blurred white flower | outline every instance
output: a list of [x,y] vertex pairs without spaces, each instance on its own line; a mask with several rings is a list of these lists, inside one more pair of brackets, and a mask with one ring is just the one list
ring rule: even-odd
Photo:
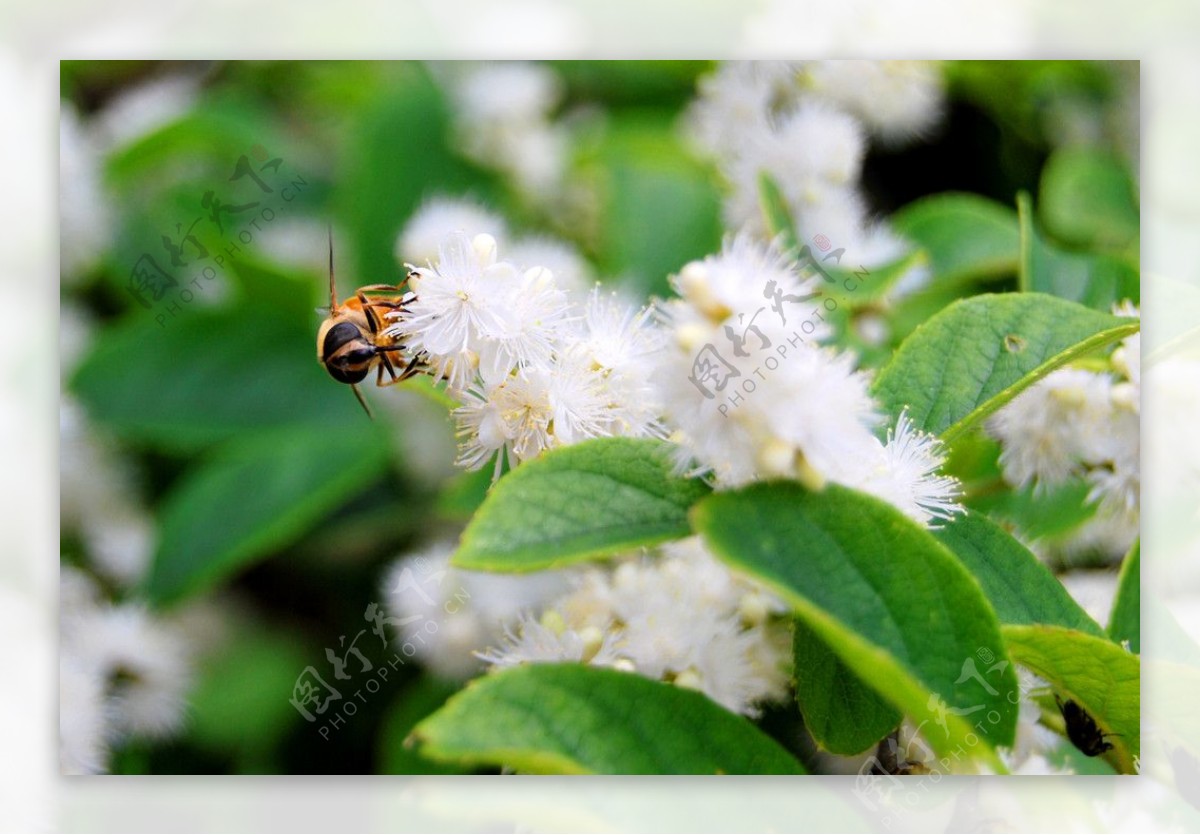
[[479,659],[494,667],[507,667],[527,663],[577,662],[600,666],[612,666],[617,660],[615,646],[618,640],[614,632],[607,632],[594,626],[585,626],[578,630],[567,627],[555,610],[549,608],[540,620],[527,614],[522,616],[515,626],[507,626],[499,648],[489,648],[485,651],[475,653]]
[[60,575],[60,753],[64,772],[93,773],[106,769],[108,748],[130,736],[160,739],[175,733],[184,722],[186,693],[191,681],[190,644],[174,625],[135,603],[111,604],[103,596],[95,582],[83,572],[63,564]]
[[763,705],[786,695],[790,663],[790,631],[786,619],[769,617],[787,608],[765,591],[733,574],[707,552],[698,537],[663,546],[656,555],[629,559],[606,568],[589,570],[572,592],[553,602],[538,619],[526,618],[500,648],[480,655],[495,666],[544,661],[580,661],[599,666],[613,666],[702,692],[731,711],[754,716]]
[[179,119],[195,104],[200,85],[199,77],[189,74],[175,74],[156,77],[123,89],[95,116],[95,131],[98,141],[107,153],[127,145]]
[[451,680],[466,680],[482,668],[481,661],[472,653],[498,643],[524,612],[540,607],[569,588],[569,575],[564,572],[549,572],[515,575],[463,571],[449,567],[449,559],[455,548],[455,541],[441,539],[396,561],[388,571],[382,587],[389,616],[408,622],[401,629],[395,643],[412,648],[413,655],[439,676]]
[[715,71],[701,78],[698,83],[698,96],[687,112],[687,125],[692,136],[705,151],[717,157],[727,157],[737,152],[745,137],[769,130],[772,118],[782,102],[794,93],[797,64],[777,61],[732,61],[720,63]]
[[112,727],[115,734],[163,739],[178,730],[184,721],[186,692],[190,683],[189,649],[185,638],[164,620],[154,617],[142,606],[135,604],[108,605],[103,603],[92,611],[63,612],[62,643],[76,658],[85,663],[102,679],[112,706]]
[[76,657],[69,651],[61,651],[59,662],[59,757],[61,773],[69,775],[102,773],[108,770],[109,744],[111,733],[111,710],[105,698],[105,683],[94,666]]
[[996,413],[988,424],[988,431],[1002,443],[1000,462],[1006,481],[1020,488],[1034,482],[1040,489],[1060,485],[1081,470],[1081,461],[1105,445],[1113,416],[1112,379],[1108,375],[1075,368],[1063,368],[1052,373],[1020,394]]
[[64,394],[60,404],[59,465],[60,471],[60,507],[61,527],[80,533],[89,563],[101,574],[123,587],[132,587],[142,578],[149,564],[153,545],[153,521],[139,498],[135,475],[110,443],[92,428],[78,403]]
[[438,260],[441,246],[456,233],[462,233],[469,239],[484,232],[503,243],[507,237],[507,225],[501,216],[472,199],[439,195],[426,199],[411,216],[401,231],[396,241],[395,252],[398,263],[426,266]]
[[543,266],[552,273],[559,288],[574,296],[590,291],[597,280],[591,266],[577,249],[566,242],[549,236],[536,235],[517,238],[503,247],[506,259],[521,267]]
[[64,284],[76,283],[98,264],[109,243],[114,223],[110,202],[104,187],[101,167],[102,155],[95,139],[73,106],[65,100],[61,102],[59,134],[59,194],[60,272]]
[[806,84],[818,95],[852,114],[876,136],[888,144],[898,144],[928,132],[939,120],[944,109],[944,83],[937,62],[898,60],[823,60],[806,62],[802,73]]
[[473,66],[451,82],[451,94],[454,105],[455,136],[463,152],[479,163],[508,175],[516,187],[528,196],[542,199],[558,190],[567,163],[568,137],[563,127],[550,119],[562,96],[562,86],[555,72],[544,65],[525,62],[498,62]]
[[[759,194],[760,173],[769,173],[779,189],[796,219],[802,217],[857,186],[865,150],[865,139],[860,124],[851,116],[818,100],[808,100],[773,124],[764,124],[743,134],[735,152],[723,166],[733,192],[727,204],[727,221],[733,229],[745,228],[761,235],[765,229]],[[838,230],[825,228],[820,230],[842,246],[845,237],[835,237]]]
[[1060,575],[1059,579],[1073,599],[1098,623],[1103,626],[1108,623],[1118,587],[1118,572],[1114,570],[1076,570]]

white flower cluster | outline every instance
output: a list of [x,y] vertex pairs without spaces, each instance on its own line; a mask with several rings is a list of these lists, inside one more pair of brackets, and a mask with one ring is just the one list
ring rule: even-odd
[[[1039,491],[1063,485],[1074,478],[1083,477],[1092,485],[1089,500],[1099,503],[1095,521],[1099,527],[1081,532],[1092,546],[1105,546],[1116,555],[1123,554],[1136,536],[1140,514],[1140,333],[1125,339],[1112,354],[1107,371],[1072,366],[1055,371],[1007,404],[988,423],[988,431],[1001,443],[1000,463],[1005,480],[1020,488],[1031,484]],[[1118,308],[1118,315],[1137,316],[1137,310],[1128,305]],[[1105,534],[1097,540],[1094,535],[1098,530]]]
[[[911,247],[884,222],[871,220],[859,183],[869,137],[891,146],[927,132],[941,116],[943,92],[940,73],[934,64],[911,61],[812,61],[804,62],[728,62],[700,83],[700,95],[690,113],[691,130],[704,148],[715,157],[731,189],[724,208],[728,227],[761,236],[766,233],[760,202],[759,175],[768,173],[778,186],[793,215],[801,241],[823,236],[854,254],[867,267],[882,266],[903,256]],[[892,289],[893,299],[916,288],[928,279],[928,269],[914,266]]]
[[424,264],[438,261],[440,247],[456,232],[462,232],[471,237],[484,232],[495,238],[509,261],[518,264],[536,264],[550,269],[558,286],[570,294],[583,294],[594,286],[596,278],[589,264],[573,246],[559,239],[542,235],[522,236],[510,234],[505,219],[473,199],[436,195],[426,199],[408,221],[397,238],[395,252],[398,262]]
[[454,124],[456,140],[464,153],[480,164],[505,174],[521,192],[532,197],[559,189],[567,163],[568,137],[563,126],[550,118],[561,100],[563,91],[557,75],[546,66],[528,62],[495,62],[473,66],[450,82],[450,92],[454,107]]
[[554,601],[537,618],[527,613],[517,625],[509,627],[499,645],[478,655],[496,668],[528,663],[573,661],[622,669],[702,692],[733,712],[754,716],[762,705],[786,696],[790,671],[790,623],[780,616],[787,608],[766,591],[734,575],[708,553],[698,537],[662,546],[654,557],[632,557],[603,569],[590,569],[578,580],[575,590]]
[[399,559],[390,568],[384,580],[385,609],[399,622],[397,642],[438,676],[453,681],[464,680],[479,672],[482,666],[473,652],[500,639],[505,629],[515,622],[523,611],[540,607],[569,589],[569,577],[562,572],[509,575],[465,571],[451,568],[448,561],[455,548],[455,540],[444,538]]
[[182,633],[138,604],[113,604],[103,598],[95,583],[85,573],[63,565],[60,586],[60,767],[67,774],[99,773],[107,770],[110,747],[131,737],[161,739],[175,732],[184,720],[185,697],[190,681],[189,646]]
[[829,480],[875,494],[924,524],[957,513],[958,482],[937,472],[942,462],[938,440],[915,430],[903,415],[883,443],[873,431],[883,421],[868,390],[868,375],[855,369],[855,356],[819,344],[831,331],[823,304],[813,297],[818,278],[805,276],[775,245],[765,245],[743,235],[727,243],[721,253],[686,265],[672,281],[680,297],[661,304],[662,319],[671,337],[661,355],[656,380],[663,389],[667,423],[683,455],[726,487],[764,478],[795,478],[814,486]]
[[448,392],[462,404],[455,412],[461,443],[459,463],[475,470],[494,458],[497,473],[506,457],[511,466],[537,456],[544,450],[602,436],[650,436],[659,434],[659,401],[649,381],[649,362],[661,343],[646,310],[638,310],[595,288],[580,310],[545,265],[522,269],[510,260],[499,260],[497,239],[483,231],[472,238],[460,230],[441,243],[436,263],[411,271],[410,286],[416,296],[386,332],[401,338],[413,356],[421,356],[435,378],[446,380]]

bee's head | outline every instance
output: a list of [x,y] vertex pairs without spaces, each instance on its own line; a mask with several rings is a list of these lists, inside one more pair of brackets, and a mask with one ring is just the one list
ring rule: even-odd
[[318,358],[332,377],[340,383],[353,384],[360,382],[367,376],[377,359],[375,347],[358,325],[345,319],[339,321],[335,317],[326,321],[318,333]]

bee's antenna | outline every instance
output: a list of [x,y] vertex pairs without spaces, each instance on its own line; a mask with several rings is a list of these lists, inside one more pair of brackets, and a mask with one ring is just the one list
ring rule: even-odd
[[351,387],[358,401],[366,413],[369,419],[373,419],[373,414],[360,390],[356,384],[351,384]]
[[329,252],[329,278],[330,300],[330,309],[331,313],[336,313],[338,306],[336,294],[332,232],[332,224],[328,224]]

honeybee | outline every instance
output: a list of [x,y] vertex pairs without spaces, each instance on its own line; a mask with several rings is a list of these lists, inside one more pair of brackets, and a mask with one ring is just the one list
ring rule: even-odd
[[[386,315],[400,312],[415,299],[415,294],[406,290],[404,285],[373,284],[358,288],[353,297],[339,304],[336,293],[332,236],[330,231],[329,252],[329,280],[330,302],[328,315],[317,331],[317,359],[336,381],[350,385],[359,402],[370,418],[371,411],[357,385],[367,377],[373,369],[377,369],[376,386],[383,387],[394,385],[423,371],[420,355],[405,361],[403,344],[399,339],[384,332],[389,323]],[[386,371],[390,379],[383,378]]]

